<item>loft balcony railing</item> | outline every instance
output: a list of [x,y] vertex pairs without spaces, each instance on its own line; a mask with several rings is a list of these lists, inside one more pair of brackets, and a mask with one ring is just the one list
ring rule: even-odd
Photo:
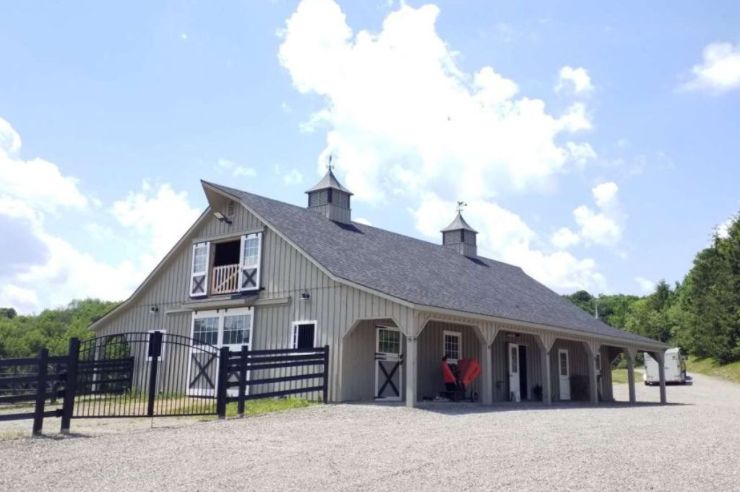
[[234,293],[238,291],[238,280],[239,264],[233,264],[231,265],[225,265],[214,267],[212,271],[211,295]]

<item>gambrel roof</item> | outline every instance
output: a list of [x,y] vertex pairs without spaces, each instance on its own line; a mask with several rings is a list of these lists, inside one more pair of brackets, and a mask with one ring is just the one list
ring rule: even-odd
[[238,201],[337,278],[421,307],[431,307],[542,325],[651,345],[663,345],[656,341],[614,328],[596,319],[529,276],[519,267],[482,257],[469,258],[443,246],[359,223],[339,224],[307,209],[225,186],[204,182],[204,187],[209,187]]

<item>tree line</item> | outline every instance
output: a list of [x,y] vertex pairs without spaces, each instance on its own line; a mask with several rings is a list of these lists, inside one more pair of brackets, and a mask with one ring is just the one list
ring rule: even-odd
[[39,315],[20,315],[12,308],[0,308],[0,358],[15,358],[33,356],[43,347],[47,347],[52,355],[61,355],[67,353],[69,339],[73,337],[84,339],[91,337],[92,333],[88,328],[90,324],[100,318],[118,304],[114,302],[109,302],[91,299],[72,302],[63,308],[43,310]]
[[711,244],[696,255],[691,269],[683,280],[671,286],[664,281],[659,282],[652,293],[643,297],[627,295],[600,295],[596,297],[585,291],[579,291],[565,297],[586,311],[607,323],[615,327],[681,347],[684,352],[702,358],[711,358],[723,364],[740,360],[740,214],[733,220],[725,232],[714,234]]

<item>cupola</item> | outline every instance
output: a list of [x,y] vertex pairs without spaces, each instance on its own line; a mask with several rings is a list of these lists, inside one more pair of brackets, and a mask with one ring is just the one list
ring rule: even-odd
[[462,202],[458,202],[458,208],[456,217],[447,227],[441,230],[443,237],[443,246],[451,248],[457,251],[458,253],[468,257],[477,257],[477,251],[476,238],[477,232],[464,219],[462,215],[462,208],[465,204]]
[[351,217],[350,198],[352,193],[342,185],[334,175],[332,166],[329,166],[327,173],[316,185],[305,192],[308,194],[308,209],[321,214],[333,221],[347,224],[351,223]]

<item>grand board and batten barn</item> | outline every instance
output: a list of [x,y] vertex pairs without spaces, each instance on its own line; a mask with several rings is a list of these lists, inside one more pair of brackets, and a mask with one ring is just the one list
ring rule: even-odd
[[[579,398],[595,402],[612,400],[610,362],[622,352],[628,358],[632,383],[629,397],[634,401],[634,372],[631,368],[637,351],[648,351],[660,360],[666,345],[609,326],[585,313],[514,266],[478,256],[475,231],[459,214],[442,233],[442,246],[351,221],[350,194],[330,172],[308,192],[308,206],[303,208],[209,182],[201,183],[210,206],[129,299],[92,326],[98,336],[138,330],[178,334],[216,345],[249,346],[251,350],[330,346],[329,401],[404,400],[410,407],[442,390],[440,357],[479,359],[482,370],[474,388],[483,402],[542,399],[544,403]],[[665,402],[665,386],[661,385],[661,398]]]

